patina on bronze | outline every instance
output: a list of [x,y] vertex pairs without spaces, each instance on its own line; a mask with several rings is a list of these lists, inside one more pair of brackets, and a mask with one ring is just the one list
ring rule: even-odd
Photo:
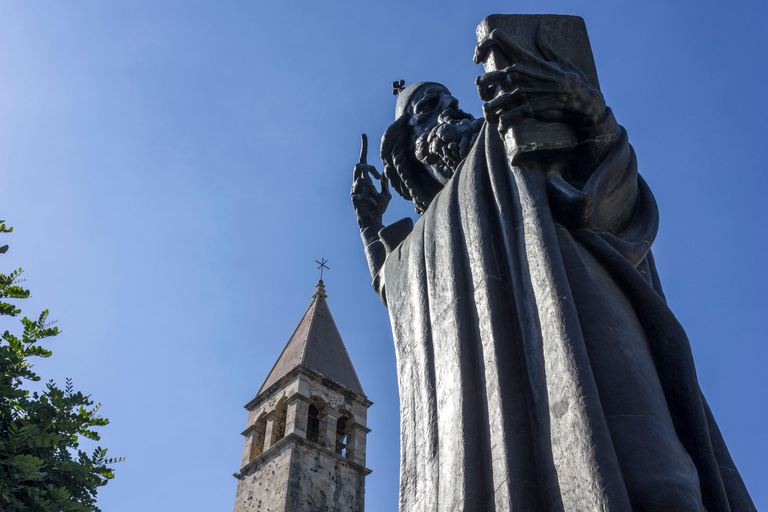
[[[485,73],[476,80],[486,119],[476,120],[458,109],[458,102],[443,85],[424,81],[401,90],[395,119],[382,138],[383,175],[379,192],[370,177],[375,171],[363,160],[355,167],[352,198],[376,291],[389,309],[396,349],[401,407],[401,512],[476,511],[752,511],[753,505],[700,390],[687,336],[666,303],[650,249],[658,228],[658,211],[652,193],[638,173],[634,151],[601,95],[583,20],[566,16],[493,16],[479,25],[475,61],[484,63]],[[385,227],[380,221],[390,199],[389,184],[402,196],[413,201],[420,218],[415,225],[406,219]]]

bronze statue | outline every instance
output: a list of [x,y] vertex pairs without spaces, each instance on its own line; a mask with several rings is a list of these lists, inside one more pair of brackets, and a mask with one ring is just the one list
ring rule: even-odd
[[[699,388],[687,335],[667,306],[650,249],[658,228],[658,211],[651,191],[637,172],[637,162],[625,130],[617,124],[600,91],[583,19],[564,16],[491,16],[480,24],[475,58],[487,69],[476,81],[486,119],[477,120],[458,109],[458,102],[443,85],[425,81],[402,89],[398,97],[395,121],[382,137],[381,154],[384,166],[380,192],[372,182],[379,172],[365,163],[365,150],[354,170],[352,197],[375,289],[389,310],[396,349],[401,406],[401,512],[444,511],[747,511],[755,509]],[[381,219],[390,199],[389,184],[402,196],[413,201],[420,218],[414,226],[408,218],[385,227]]]

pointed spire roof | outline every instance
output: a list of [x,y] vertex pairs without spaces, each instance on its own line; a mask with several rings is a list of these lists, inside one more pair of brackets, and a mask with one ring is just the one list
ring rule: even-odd
[[359,395],[365,396],[353,366],[326,302],[325,288],[322,280],[320,280],[312,297],[312,301],[285,347],[256,395],[263,392],[296,367],[300,365],[316,372]]

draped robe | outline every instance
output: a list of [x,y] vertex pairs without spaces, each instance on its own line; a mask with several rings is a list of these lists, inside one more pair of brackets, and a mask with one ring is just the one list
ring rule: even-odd
[[558,173],[509,166],[503,142],[494,127],[485,125],[468,157],[405,238],[390,251],[374,283],[390,313],[396,351],[401,408],[401,512],[486,511],[755,510],[700,391],[686,334],[666,304],[650,250],[658,225],[658,212],[651,192],[638,173],[635,157],[623,128],[608,155],[583,184],[575,186]]

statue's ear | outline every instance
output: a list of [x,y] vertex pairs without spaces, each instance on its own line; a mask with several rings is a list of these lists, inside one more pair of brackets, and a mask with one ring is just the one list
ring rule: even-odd
[[384,163],[391,155],[395,145],[399,143],[400,139],[404,137],[406,133],[409,117],[406,115],[402,115],[393,123],[387,128],[382,136],[380,150],[380,155]]
[[407,187],[401,178],[399,168],[407,158],[406,150],[407,146],[404,142],[407,132],[407,128],[408,116],[402,116],[388,127],[382,137],[381,142],[380,154],[384,167],[383,175],[389,182],[392,187],[399,195],[407,200],[412,200],[411,195]]

